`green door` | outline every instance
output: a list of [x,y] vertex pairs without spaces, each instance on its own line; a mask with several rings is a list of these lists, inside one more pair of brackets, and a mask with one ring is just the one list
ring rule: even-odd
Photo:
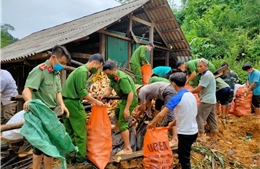
[[106,59],[110,59],[117,62],[118,64],[118,66],[122,67],[127,60],[128,58],[128,41],[124,40],[114,37],[110,36],[106,36]]

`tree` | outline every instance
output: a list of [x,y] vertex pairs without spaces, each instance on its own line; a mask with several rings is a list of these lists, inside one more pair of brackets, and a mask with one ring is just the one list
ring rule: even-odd
[[13,37],[9,32],[9,31],[13,31],[15,30],[14,27],[9,24],[1,24],[1,48],[2,48],[18,40],[18,38]]

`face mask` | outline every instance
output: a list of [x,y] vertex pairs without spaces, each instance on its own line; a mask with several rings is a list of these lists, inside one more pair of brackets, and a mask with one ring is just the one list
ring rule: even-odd
[[115,74],[107,74],[107,77],[112,80],[113,80],[115,76],[113,75]]
[[62,64],[58,63],[53,67],[54,72],[55,71],[57,71],[57,72],[62,70],[64,66]]
[[148,48],[147,51],[151,51],[151,48]]
[[90,71],[92,75],[93,74],[96,74],[98,70],[97,68],[93,67],[92,67]]

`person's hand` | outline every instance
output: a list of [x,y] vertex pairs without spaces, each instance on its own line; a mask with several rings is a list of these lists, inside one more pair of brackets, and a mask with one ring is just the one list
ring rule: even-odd
[[29,111],[29,107],[28,104],[31,100],[27,101],[23,104],[23,108],[27,113]]
[[250,89],[249,88],[245,91],[244,96],[245,97],[247,97],[248,93],[249,95]]
[[175,126],[175,122],[173,121],[169,123],[168,126],[169,128],[173,128],[171,127]]
[[129,109],[124,109],[124,117],[127,121],[130,117],[130,114]]
[[65,111],[66,115],[66,118],[69,118],[70,113],[69,112],[65,105],[64,104],[60,106],[61,112],[62,115]]
[[99,95],[97,98],[97,100],[101,100],[105,97],[103,95]]
[[156,124],[152,122],[148,124],[146,128],[147,129],[153,129],[153,131],[156,127]]
[[95,103],[96,106],[103,106],[104,105],[103,102],[102,102],[98,100],[96,100]]

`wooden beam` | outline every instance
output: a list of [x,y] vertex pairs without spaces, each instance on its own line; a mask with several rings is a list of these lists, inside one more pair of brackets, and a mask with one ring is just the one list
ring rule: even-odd
[[66,66],[65,64],[64,69],[65,70],[67,70],[72,71],[76,69],[77,68],[70,66]]
[[[158,24],[155,24],[155,28],[157,31],[157,32],[162,39],[164,43],[167,47],[168,48],[169,48],[169,44],[167,43],[165,42],[167,42],[164,36],[162,36],[161,31],[157,25]],[[143,8],[145,12],[150,20],[153,20],[151,16],[150,11],[149,11],[145,8]]]
[[92,54],[81,53],[71,52],[70,55],[71,53],[71,57],[76,58],[85,59],[89,59],[89,58]]
[[181,31],[180,30],[178,27],[177,29],[173,29],[161,32],[163,33],[161,34],[165,34],[170,33],[177,31]]
[[67,72],[64,68],[61,72],[61,79],[60,77],[61,81],[61,86],[63,87],[65,83],[66,79]]
[[3,64],[13,63],[22,62],[25,60],[23,59],[12,59],[12,60],[1,62],[0,63]]
[[[128,60],[126,61],[130,61],[132,54],[132,44],[129,40],[128,45]],[[130,69],[130,65],[128,62],[127,67],[129,69]]]
[[185,42],[185,40],[184,40],[175,40],[177,41],[172,41],[168,43],[170,44],[176,43]]
[[129,41],[130,41],[133,39],[123,36],[113,33],[106,31],[101,30],[97,32],[99,32],[99,33],[111,36],[115,37]]
[[27,58],[25,59],[31,60],[46,59],[50,57],[51,53],[52,52],[48,51],[43,53],[38,53],[34,55]]
[[24,122],[18,122],[20,123],[9,124],[1,125],[0,131],[2,132],[15,129],[21,128],[23,126]]
[[169,51],[167,51],[165,57],[165,65],[168,66],[169,66],[169,55],[170,55]]
[[132,16],[132,19],[135,21],[148,26],[151,27],[152,24],[149,22],[135,16]]
[[85,41],[89,39],[89,36],[88,36],[81,38],[74,41],[74,42],[78,42]]
[[[152,21],[151,27],[149,29],[149,41],[153,43],[154,41],[154,22]],[[151,50],[150,53],[150,63],[153,68],[153,50]]]
[[101,33],[98,35],[100,35],[99,50],[99,52],[102,56],[105,61],[106,59],[106,41],[105,34]]
[[160,23],[170,22],[174,20],[173,18],[168,18],[170,19],[160,20],[155,22],[155,24],[162,24]]
[[127,37],[131,38],[129,37],[131,37],[131,33],[133,25],[132,18],[132,14],[133,13],[129,14],[129,18],[127,32]]
[[160,5],[156,7],[151,8],[147,8],[148,12],[149,11],[155,10],[167,7],[167,4],[164,4]]
[[72,63],[78,66],[80,66],[84,64],[85,63],[82,63],[72,59],[71,62]]

